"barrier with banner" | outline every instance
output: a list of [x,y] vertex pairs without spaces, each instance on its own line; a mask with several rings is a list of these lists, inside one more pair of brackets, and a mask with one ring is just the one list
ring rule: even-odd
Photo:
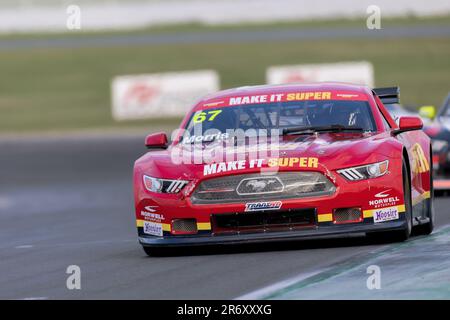
[[219,90],[220,86],[219,74],[213,70],[200,70],[198,71],[175,72],[165,73],[136,75],[120,76],[115,77],[112,82],[112,112],[114,120],[126,120],[150,118],[175,117],[182,117],[192,106],[195,101],[205,95]]
[[335,63],[313,64],[282,66],[273,66],[268,68],[266,72],[266,83],[271,84],[296,83],[330,81],[345,82],[366,85],[370,87],[374,87],[374,73],[372,64],[369,62],[362,61],[358,62],[347,62]]

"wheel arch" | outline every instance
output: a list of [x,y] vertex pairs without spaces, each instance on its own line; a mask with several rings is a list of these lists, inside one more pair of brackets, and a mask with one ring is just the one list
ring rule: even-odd
[[407,148],[403,148],[402,152],[402,156],[405,161],[407,169],[407,176],[409,180],[410,184],[412,179],[411,174],[411,169],[409,155],[406,149]]

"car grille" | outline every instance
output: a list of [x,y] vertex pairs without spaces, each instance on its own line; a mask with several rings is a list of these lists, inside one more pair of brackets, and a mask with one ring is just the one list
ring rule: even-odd
[[229,176],[214,178],[202,181],[192,194],[191,199],[192,203],[197,204],[220,203],[236,203],[255,200],[262,201],[273,199],[280,199],[301,198],[328,195],[335,193],[335,186],[322,174],[318,172],[281,172],[273,175],[248,174]]
[[334,222],[338,224],[343,223],[357,222],[361,222],[363,219],[362,213],[360,209],[361,208],[342,208],[340,209],[336,209],[333,214],[333,218]]
[[197,233],[197,226],[196,219],[174,219],[172,222],[171,230],[172,228],[172,233]]
[[313,207],[306,209],[297,209],[282,211],[264,211],[226,214],[213,214],[211,218],[212,224],[212,229],[214,234],[245,233],[275,231],[280,231],[295,230],[308,227],[314,227],[316,224],[315,216],[316,211]]

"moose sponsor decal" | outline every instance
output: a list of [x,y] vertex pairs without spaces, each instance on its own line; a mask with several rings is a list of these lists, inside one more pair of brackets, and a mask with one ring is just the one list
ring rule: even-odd
[[163,231],[162,224],[149,221],[144,221],[143,227],[143,231],[146,235],[147,234],[155,236],[159,236],[162,237],[163,235]]
[[374,223],[376,223],[394,220],[399,219],[399,213],[397,207],[391,207],[389,208],[380,209],[375,211],[374,211],[373,215]]

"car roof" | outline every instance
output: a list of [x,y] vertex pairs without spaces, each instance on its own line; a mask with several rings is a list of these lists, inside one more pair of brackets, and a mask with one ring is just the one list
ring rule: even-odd
[[314,83],[295,83],[289,84],[267,85],[245,86],[224,90],[206,96],[198,102],[194,108],[195,109],[201,108],[201,106],[217,100],[223,99],[236,96],[249,95],[258,95],[271,94],[288,93],[294,91],[339,91],[363,93],[371,95],[371,90],[368,86],[339,82],[318,82]]

